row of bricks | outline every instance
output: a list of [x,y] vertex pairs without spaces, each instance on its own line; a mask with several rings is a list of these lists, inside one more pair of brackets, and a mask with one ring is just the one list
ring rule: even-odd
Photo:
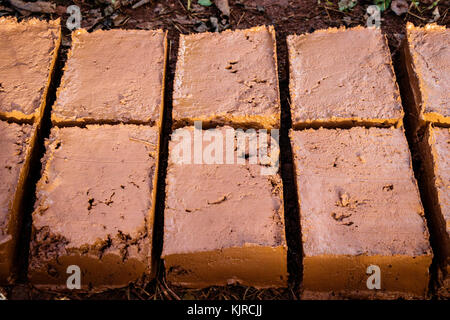
[[[30,276],[33,283],[44,286],[65,284],[65,267],[71,263],[84,267],[85,286],[108,287],[121,286],[143,273],[152,274],[150,249],[152,236],[157,173],[159,136],[164,82],[165,38],[163,31],[115,31],[89,33],[76,31],[63,78],[52,112],[52,121],[58,126],[124,122],[157,126],[119,125],[89,125],[85,128],[54,128],[47,144],[43,175],[38,185],[36,210],[33,216],[33,235],[31,247]],[[402,129],[354,128],[349,130],[331,129],[291,131],[300,206],[304,256],[304,292],[316,294],[344,291],[348,294],[365,290],[365,266],[374,263],[387,270],[382,295],[423,296],[426,292],[431,254],[423,213],[412,170],[408,147]],[[174,283],[198,287],[235,281],[261,287],[287,285],[287,268],[281,179],[278,174],[260,177],[258,167],[262,165],[190,167],[173,162],[170,155],[174,147],[173,140],[169,145],[163,254],[169,279]],[[403,113],[385,39],[378,30],[355,28],[329,30],[289,38],[292,110],[293,127],[297,129],[317,126],[340,127],[352,124],[401,127]],[[189,125],[198,120],[217,126],[278,128],[280,111],[274,33],[272,28],[258,27],[253,29],[217,34],[201,34],[181,37],[174,87],[173,119],[175,128]],[[319,57],[322,51],[331,47],[338,50],[331,62]],[[437,123],[446,124],[444,96],[438,111]],[[11,139],[26,139],[26,125],[11,134]],[[22,121],[20,113],[6,109],[5,118]],[[346,48],[350,42],[359,48],[351,55]],[[122,66],[130,61],[137,62],[125,71]],[[2,22],[9,26],[25,27],[19,24]],[[153,194],[152,201],[145,201],[147,194]],[[410,32],[426,32],[409,27]],[[116,51],[106,51],[112,44]],[[26,159],[26,151],[18,154]]]
[[[292,123],[294,128],[329,126],[339,127],[351,124],[388,126],[401,124],[404,116],[386,39],[379,30],[357,27],[350,29],[327,29],[304,35],[288,37]],[[198,120],[215,123],[270,128],[279,127],[280,109],[276,57],[275,33],[272,27],[256,27],[248,30],[228,31],[218,34],[181,35],[173,95],[173,119],[174,128]],[[93,123],[109,123],[158,124],[161,119],[167,47],[164,31],[122,30],[98,31],[91,34],[79,29],[73,33],[73,41],[56,103],[51,110],[54,125],[79,125]],[[3,72],[1,118],[22,122],[29,122],[40,117],[49,73],[52,69],[60,40],[59,21],[53,21],[48,25],[33,19],[29,24],[16,24],[8,18],[3,18],[0,25],[7,30],[1,37],[7,49],[2,51]],[[430,25],[423,29],[408,24],[408,58],[419,87],[419,92],[412,92],[421,107],[418,117],[423,121],[431,121],[445,126],[449,124],[448,95],[446,88],[446,50],[447,32],[444,26]],[[17,66],[15,58],[25,62]],[[434,42],[440,44],[432,48],[429,44]],[[29,46],[16,49],[17,44]],[[328,55],[330,49],[335,51],[334,55]]]

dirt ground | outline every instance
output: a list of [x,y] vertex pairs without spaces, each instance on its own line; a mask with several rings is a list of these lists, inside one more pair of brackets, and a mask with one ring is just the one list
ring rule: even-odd
[[[164,137],[160,158],[160,174],[154,239],[155,245],[155,257],[160,254],[162,246],[161,239],[163,222],[164,196],[164,186],[168,138],[170,134],[172,101],[171,96],[179,34],[230,29],[239,29],[262,25],[274,25],[276,31],[282,111],[280,146],[281,150],[281,173],[284,185],[286,230],[287,228],[288,256],[290,278],[288,288],[261,290],[242,286],[214,287],[202,290],[193,290],[174,287],[165,283],[164,268],[160,262],[157,278],[144,287],[134,286],[91,295],[74,293],[66,294],[39,291],[26,283],[27,254],[21,255],[21,272],[16,285],[2,288],[0,290],[9,299],[170,299],[298,299],[301,282],[301,252],[299,215],[295,187],[293,182],[291,152],[288,137],[288,131],[291,126],[289,106],[288,75],[286,35],[299,34],[330,27],[365,25],[367,20],[366,7],[373,4],[373,0],[359,0],[357,5],[351,10],[339,11],[338,0],[283,0],[229,1],[230,13],[227,17],[214,5],[207,7],[197,4],[197,0],[192,0],[190,11],[187,0],[154,0],[133,9],[139,1],[128,0],[66,1],[52,1],[54,13],[31,12],[17,8],[7,0],[0,0],[0,16],[11,15],[21,18],[35,16],[47,19],[61,17],[63,29],[63,38],[61,54],[56,71],[56,80],[49,95],[49,106],[53,102],[70,42],[70,30],[65,27],[68,16],[66,12],[67,6],[74,4],[81,8],[82,17],[81,26],[89,30],[117,28],[164,29],[168,31],[169,47],[169,60],[166,83]],[[417,8],[408,0],[410,7],[408,12],[398,17],[390,8],[381,13],[381,29],[387,36],[395,66],[398,60],[398,49],[405,35],[405,23],[410,21],[417,25],[423,25],[435,19],[437,23],[450,26],[450,0],[441,0],[436,4],[429,0],[423,0]],[[38,180],[40,168],[37,159],[27,196],[26,222],[20,252],[28,252],[29,233],[31,229],[31,213],[34,200],[34,182]],[[43,154],[43,140],[49,134],[50,124],[48,120],[44,126],[38,158]],[[436,11],[438,7],[440,17],[436,20]]]

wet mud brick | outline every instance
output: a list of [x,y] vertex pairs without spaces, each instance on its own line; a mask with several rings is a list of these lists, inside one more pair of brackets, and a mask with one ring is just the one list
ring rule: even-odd
[[428,219],[431,219],[435,236],[437,240],[435,252],[437,258],[438,272],[438,294],[443,296],[450,297],[450,129],[446,128],[439,128],[428,125],[419,143],[419,147],[422,160],[422,164],[425,184],[426,184],[425,193],[426,200],[429,204],[430,211]]
[[15,257],[22,219],[21,204],[24,191],[25,183],[29,171],[31,154],[36,140],[36,127],[31,125],[10,123],[4,121],[0,121],[0,130],[1,134],[0,139],[0,285],[13,281],[17,265]]
[[[432,258],[428,232],[416,182],[412,171],[410,154],[403,130],[391,128],[369,128],[357,127],[348,130],[336,129],[312,129],[289,132],[293,148],[299,203],[303,250],[303,297],[326,299],[342,297],[351,298],[409,298],[426,296],[429,280],[429,268]],[[367,269],[371,264],[381,268],[381,290],[371,290],[367,289]]]
[[[233,165],[223,159],[224,164],[184,164],[173,159],[180,154],[177,150],[183,141],[174,138],[175,132],[169,144],[169,158],[166,182],[166,193],[164,227],[164,239],[162,257],[165,263],[166,277],[172,284],[196,288],[237,283],[257,287],[287,287],[287,249],[285,236],[282,182],[278,173],[271,172],[271,175],[264,175],[262,171],[263,165],[256,163],[237,164],[237,153],[230,153],[236,158]],[[193,127],[186,127],[177,130],[183,130],[193,137]],[[217,131],[226,132],[230,127],[223,127]],[[207,150],[209,142],[204,142],[203,150]]]
[[13,18],[0,17],[0,119],[31,123],[35,121],[40,121],[44,111],[47,94],[55,64],[61,39],[60,19],[47,22],[36,19],[31,19],[20,22]]
[[205,126],[222,125],[226,124],[242,127],[263,127],[268,129],[279,126],[280,112],[280,104],[277,68],[276,45],[275,32],[273,27],[260,26],[245,30],[225,31],[221,33],[206,33],[187,35],[180,35],[180,42],[174,83],[173,102],[173,117],[174,127],[180,127],[198,120],[203,121]]
[[450,126],[450,31],[444,26],[439,26],[435,24],[430,24],[423,27],[416,27],[411,23],[407,23],[407,39],[403,46],[403,61],[406,67],[409,79],[409,84],[413,97],[413,103],[409,107],[411,113],[417,118],[419,127],[423,122],[431,122],[439,125]]
[[65,289],[68,275],[65,270],[71,265],[78,265],[82,271],[81,282],[82,290],[100,291],[104,289],[126,286],[130,282],[153,277],[155,271],[151,254],[157,173],[158,137],[159,130],[155,127],[119,124],[114,126],[106,125],[89,125],[85,128],[72,127],[64,128],[53,128],[46,144],[47,150],[43,160],[43,170],[41,178],[37,185],[35,210],[32,217],[32,236],[30,248],[29,278],[31,283],[38,287],[60,290]]
[[317,127],[346,127],[354,125],[385,126],[402,124],[403,111],[386,38],[379,29],[370,29],[362,27],[319,30],[311,34],[293,35],[287,37],[290,71],[290,86],[292,122],[294,128]]
[[84,30],[77,30],[72,33],[72,47],[69,52],[61,84],[58,90],[56,102],[52,109],[52,122],[57,125],[77,125],[89,123],[127,123],[159,125],[162,116],[164,83],[167,46],[166,33],[161,30],[150,31],[144,30],[101,30],[90,33]]

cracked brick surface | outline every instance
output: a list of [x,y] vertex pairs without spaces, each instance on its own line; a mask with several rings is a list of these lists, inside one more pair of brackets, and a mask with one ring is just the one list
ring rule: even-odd
[[94,288],[124,286],[146,274],[152,274],[151,259],[151,244],[153,223],[155,182],[157,158],[158,128],[132,125],[102,126],[94,125],[83,128],[53,128],[46,144],[47,151],[43,160],[43,168],[42,177],[37,186],[37,200],[33,217],[33,229],[30,255],[29,277],[32,283],[43,286],[64,286],[67,276],[65,271],[68,265],[73,264],[79,265],[83,274],[82,283],[83,288]]
[[48,22],[36,19],[30,19],[19,22],[14,18],[0,17],[0,24],[0,66],[0,118],[30,122],[39,119],[43,113],[43,109],[60,42],[60,20],[52,20]]
[[19,235],[17,228],[19,227],[20,216],[19,207],[23,193],[24,183],[24,179],[28,171],[28,166],[35,127],[23,124],[22,125],[0,121],[0,131],[2,134],[0,138],[0,239],[0,283],[6,282],[7,278],[11,277],[11,269],[15,263],[13,259],[13,254]]
[[[183,141],[173,138],[178,132],[173,134],[169,146],[169,156],[166,183],[166,193],[164,227],[164,241],[162,257],[165,262],[168,280],[173,283],[191,287],[204,287],[212,285],[225,285],[229,283],[238,283],[259,287],[282,287],[287,285],[287,249],[284,222],[283,187],[282,182],[277,170],[269,174],[263,174],[263,169],[268,169],[260,162],[248,158],[257,152],[246,146],[245,150],[235,149],[235,145],[231,146],[232,161],[217,157],[215,159],[223,164],[195,164],[192,160],[186,165],[175,160]],[[223,139],[223,148],[229,148],[226,136],[231,127],[221,127],[213,131],[218,134],[215,139]],[[193,136],[193,126],[180,129]],[[204,159],[210,147],[204,142]],[[278,153],[270,149],[278,160]],[[193,137],[191,150],[195,149]],[[214,154],[221,153],[215,149]],[[262,139],[259,135],[259,146]],[[243,164],[238,163],[243,159]]]
[[[303,297],[321,298],[334,296],[399,298],[424,297],[427,291],[432,253],[429,242],[429,236],[422,205],[413,173],[407,142],[402,129],[389,129],[356,127],[351,129],[327,129],[294,131],[290,133],[294,155],[294,162],[298,191],[303,249]],[[381,267],[382,285],[381,290],[371,291],[366,288],[366,268],[372,264]]]

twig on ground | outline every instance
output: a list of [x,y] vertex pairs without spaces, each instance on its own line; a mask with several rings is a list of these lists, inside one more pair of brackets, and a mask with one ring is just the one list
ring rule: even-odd
[[239,25],[241,21],[245,15],[245,12],[244,12],[239,19],[237,23],[237,26],[235,27],[239,27]]
[[426,21],[426,18],[421,17],[413,13],[409,10],[407,13],[408,14],[413,16],[423,21]]
[[16,8],[20,10],[31,11],[29,12],[46,13],[54,13],[56,9],[56,4],[45,1],[27,2],[26,2],[19,0],[9,0],[10,4]]
[[151,2],[151,0],[141,0],[139,1],[131,7],[133,8],[131,9],[135,9],[140,7],[146,4]]

